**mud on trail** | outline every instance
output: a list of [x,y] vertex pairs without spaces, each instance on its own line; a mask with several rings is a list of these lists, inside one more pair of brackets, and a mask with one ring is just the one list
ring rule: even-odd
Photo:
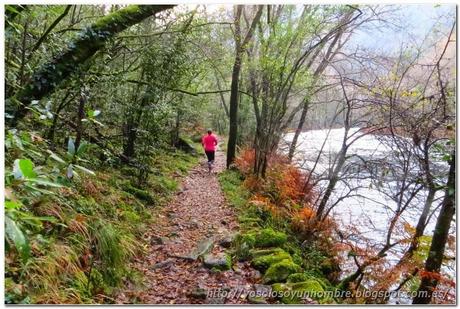
[[150,244],[146,255],[140,257],[134,262],[133,267],[144,274],[144,288],[131,288],[120,293],[116,299],[116,303],[165,304],[234,303],[248,303],[244,294],[237,297],[223,297],[216,292],[212,298],[210,293],[219,289],[224,291],[233,290],[251,290],[254,282],[261,276],[246,263],[234,262],[232,269],[225,271],[215,271],[203,266],[203,258],[195,256],[209,248],[208,252],[215,257],[226,250],[218,242],[239,230],[234,209],[226,204],[225,199],[217,178],[217,174],[225,169],[225,153],[217,150],[213,173],[208,173],[206,161],[203,159],[188,175],[182,182],[181,188],[172,201],[165,207],[155,214],[156,220],[150,231],[144,235],[145,241]]

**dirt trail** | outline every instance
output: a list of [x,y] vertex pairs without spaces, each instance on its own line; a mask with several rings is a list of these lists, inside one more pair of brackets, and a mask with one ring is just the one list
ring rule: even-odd
[[[194,260],[180,258],[190,255],[203,240],[214,237],[218,240],[229,234],[237,231],[236,215],[234,210],[226,203],[217,178],[217,173],[225,169],[225,154],[218,150],[216,154],[216,161],[214,165],[214,173],[208,174],[205,158],[198,164],[183,181],[180,189],[173,200],[156,215],[157,219],[151,230],[145,235],[146,241],[151,243],[147,255],[136,261],[133,266],[145,274],[145,286],[142,291],[137,290],[125,291],[117,297],[117,303],[130,303],[134,297],[138,303],[150,304],[219,303],[246,303],[245,296],[224,298],[216,294],[214,298],[196,295],[198,291],[212,291],[216,289],[246,290],[251,289],[254,278],[259,276],[256,271],[252,270],[247,263],[235,263],[232,270],[220,272],[214,272],[204,267],[203,263],[200,259]],[[217,241],[209,252],[216,254],[225,250]]]

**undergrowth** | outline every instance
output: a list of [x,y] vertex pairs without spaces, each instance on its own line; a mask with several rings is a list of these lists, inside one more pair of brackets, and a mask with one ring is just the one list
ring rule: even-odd
[[[143,275],[127,267],[132,258],[143,253],[145,246],[140,238],[153,223],[151,208],[164,205],[172,196],[178,186],[178,178],[185,175],[189,169],[197,163],[197,158],[179,151],[158,152],[151,167],[152,171],[144,187],[137,187],[128,169],[106,164],[92,164],[93,171],[80,172],[70,179],[62,177],[56,162],[63,154],[53,154],[54,160],[39,152],[34,142],[26,136],[12,141],[20,144],[21,148],[11,146],[9,156],[24,158],[15,162],[15,167],[8,170],[8,166],[13,166],[13,162],[6,162],[6,198],[5,207],[7,219],[5,266],[5,303],[24,304],[49,304],[114,303],[113,294],[126,283],[139,284]],[[16,177],[19,172],[21,177]]]
[[[308,223],[312,212],[309,206],[310,201],[314,194],[313,188],[302,182],[302,176],[293,166],[278,162],[269,170],[265,179],[254,179],[250,172],[251,166],[251,155],[244,152],[237,160],[238,170],[227,170],[219,174],[219,181],[229,204],[238,210],[240,230],[234,244],[234,256],[239,260],[247,260],[254,256],[254,250],[261,246],[256,243],[267,232],[272,239],[280,232],[287,235],[287,241],[282,242],[278,245],[270,244],[270,246],[279,248],[265,258],[277,260],[277,250],[281,250],[281,256],[287,254],[294,264],[301,266],[303,274],[293,274],[298,277],[307,277],[322,283],[325,288],[334,289],[334,285],[337,284],[338,274],[337,264],[334,259],[335,255],[333,251],[328,251],[327,239],[328,231],[321,231],[321,237],[311,237],[314,228],[319,228]],[[339,300],[327,299],[321,301],[332,302]],[[302,196],[306,192],[311,196]],[[269,248],[265,254],[273,249]]]

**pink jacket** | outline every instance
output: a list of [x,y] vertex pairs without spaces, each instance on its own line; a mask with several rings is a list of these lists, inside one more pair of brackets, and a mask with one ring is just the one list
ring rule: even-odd
[[215,147],[218,143],[218,141],[215,135],[211,134],[208,134],[202,137],[202,144],[204,147],[205,151],[215,151]]

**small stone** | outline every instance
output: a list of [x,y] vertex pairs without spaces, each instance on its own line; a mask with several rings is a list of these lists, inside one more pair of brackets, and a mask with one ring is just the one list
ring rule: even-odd
[[208,238],[205,238],[201,240],[197,243],[197,245],[188,256],[193,260],[195,260],[199,257],[205,254],[211,250],[214,242],[214,238],[212,237]]
[[151,246],[152,245],[163,245],[167,239],[168,238],[156,236],[152,236],[150,239]]
[[258,284],[254,284],[254,289],[257,297],[258,296],[265,297],[269,297],[270,293],[271,293],[272,287],[269,285]]
[[203,288],[194,288],[189,294],[189,296],[198,299],[206,299],[207,295],[207,290]]
[[208,298],[206,302],[208,304],[225,304],[225,302],[226,298],[224,297],[215,297],[211,298]]
[[168,259],[162,262],[157,263],[152,266],[151,269],[152,270],[153,270],[167,266],[171,265],[174,261],[173,259],[169,258]]
[[219,254],[212,256],[214,255],[209,255],[205,256],[204,263],[205,266],[214,270],[230,270],[232,265],[231,258],[230,256],[224,253],[219,253]]
[[252,277],[257,280],[262,278],[262,275],[260,271],[256,270],[254,270],[252,274],[254,275]]
[[189,224],[189,227],[193,229],[195,229],[199,228],[199,223],[194,219],[192,219]]
[[249,303],[254,304],[267,304],[267,302],[265,298],[263,297],[257,296],[253,297],[249,296],[248,297],[247,299]]
[[235,236],[236,235],[227,235],[219,241],[219,245],[225,248],[229,248],[232,244],[234,240]]

